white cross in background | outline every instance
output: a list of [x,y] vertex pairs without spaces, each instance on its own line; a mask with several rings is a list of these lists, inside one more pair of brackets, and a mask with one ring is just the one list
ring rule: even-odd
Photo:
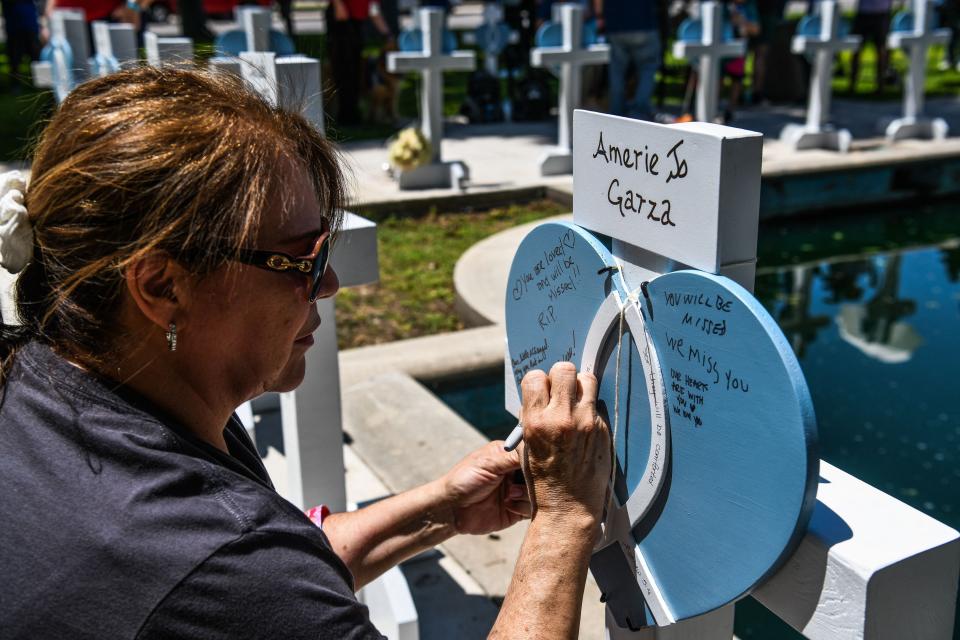
[[161,37],[152,32],[145,32],[144,39],[147,63],[156,67],[167,65],[178,66],[187,66],[193,63],[193,42],[191,38],[183,37]]
[[92,26],[96,53],[94,65],[94,75],[104,77],[119,70],[126,63],[138,61],[138,51],[136,33],[133,25],[125,23],[110,23],[103,21],[93,21]]
[[716,118],[720,75],[720,61],[724,58],[743,56],[745,49],[745,42],[741,40],[724,42],[723,33],[722,7],[717,1],[711,0],[703,2],[700,6],[702,31],[700,43],[694,42],[675,41],[673,48],[674,56],[684,59],[699,58],[697,92],[696,119],[703,122],[711,122]]
[[839,37],[840,17],[836,0],[822,0],[819,4],[819,36],[798,35],[793,38],[792,51],[798,54],[812,53],[814,57],[813,71],[810,80],[809,95],[806,124],[802,126],[794,124],[787,125],[781,133],[781,140],[797,149],[825,148],[847,153],[852,137],[850,132],[844,129],[837,130],[829,125],[831,101],[834,57],[837,52],[856,49],[860,46],[861,40],[859,36]]
[[538,47],[531,50],[531,67],[560,67],[560,81],[558,122],[558,141],[557,148],[546,153],[540,163],[542,175],[553,175],[568,174],[572,172],[573,111],[580,106],[582,67],[588,65],[607,64],[610,55],[609,44],[593,44],[586,48],[582,47],[584,10],[580,4],[564,3],[553,7],[554,16],[559,18],[563,34],[563,44],[557,47]]
[[942,118],[929,119],[923,116],[927,55],[929,46],[947,43],[950,37],[949,29],[932,29],[933,16],[928,0],[912,0],[913,30],[908,32],[891,32],[888,37],[888,48],[908,50],[909,61],[909,70],[906,76],[903,99],[903,116],[891,122],[886,129],[886,138],[891,142],[901,139],[912,138],[931,138],[939,140],[945,138],[948,132],[948,125]]
[[246,35],[247,51],[270,51],[270,33],[272,25],[272,11],[268,8],[253,6],[237,6],[236,13],[241,28]]
[[[84,11],[77,9],[59,9],[54,11],[51,20],[51,37],[49,45],[53,60],[33,62],[31,68],[34,85],[39,88],[52,88],[58,102],[62,102],[66,96],[76,85],[90,77],[89,61],[90,55],[89,35],[86,24]],[[68,51],[73,63],[68,63]]]
[[420,72],[421,78],[420,107],[420,125],[425,138],[430,142],[431,152],[430,163],[411,170],[401,171],[398,176],[400,189],[437,188],[450,187],[468,178],[468,168],[461,162],[443,162],[441,150],[443,135],[443,72],[448,71],[473,71],[476,65],[475,53],[471,51],[454,51],[448,54],[443,51],[444,12],[436,8],[421,8],[416,12],[422,37],[422,50],[414,52],[390,52],[387,58],[387,69],[392,73]]
[[242,52],[240,56],[240,75],[253,89],[271,103],[291,110],[298,111],[317,127],[320,132],[324,132],[324,117],[321,87],[321,69],[319,60],[300,55],[278,57],[272,52]]
[[448,54],[444,53],[442,44],[444,25],[444,11],[434,8],[421,8],[416,12],[422,37],[423,49],[418,52],[392,52],[388,54],[388,70],[393,73],[419,72],[421,76],[421,95],[420,99],[421,119],[421,128],[424,135],[431,144],[432,152],[431,163],[439,163],[441,159],[441,144],[443,136],[443,71],[472,71],[475,67],[475,54],[471,51],[455,51]]

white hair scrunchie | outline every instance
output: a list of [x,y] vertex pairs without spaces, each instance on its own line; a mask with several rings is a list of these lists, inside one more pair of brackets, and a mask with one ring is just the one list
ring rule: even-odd
[[0,175],[0,266],[12,273],[17,273],[25,267],[33,252],[33,230],[23,203],[26,186],[25,175],[19,171],[10,171]]

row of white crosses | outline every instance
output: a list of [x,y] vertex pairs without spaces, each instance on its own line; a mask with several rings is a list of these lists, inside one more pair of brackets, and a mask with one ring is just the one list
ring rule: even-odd
[[[836,0],[823,0],[818,3],[820,18],[818,35],[797,34],[792,41],[792,52],[800,54],[813,54],[814,60],[810,82],[806,122],[802,125],[788,125],[781,133],[781,140],[796,149],[822,148],[845,152],[849,149],[851,138],[849,131],[829,125],[832,88],[833,62],[837,53],[858,48],[862,42],[858,36],[840,36],[840,16]],[[884,129],[889,142],[909,138],[944,139],[948,131],[945,121],[939,118],[926,118],[923,113],[927,53],[930,46],[945,43],[949,38],[949,30],[932,30],[933,13],[928,0],[912,0],[913,26],[910,32],[890,32],[888,39],[889,48],[906,50],[910,60],[903,98],[903,115]],[[723,58],[744,55],[744,41],[723,41],[722,6],[712,0],[701,4],[701,42],[676,41],[673,55],[686,59],[699,58],[696,120],[711,122],[716,118],[720,62]]]
[[443,136],[443,73],[447,71],[473,71],[477,65],[474,51],[453,51],[446,54],[443,49],[444,11],[436,8],[420,8],[416,14],[421,34],[422,51],[392,52],[387,55],[387,68],[392,73],[419,72],[421,77],[420,98],[420,127],[431,148],[431,157],[429,163],[413,169],[400,171],[397,177],[400,189],[448,188],[454,186],[462,187],[465,181],[469,179],[469,168],[461,161],[442,161],[441,147]]
[[[76,85],[92,77],[103,77],[139,60],[135,28],[131,24],[93,21],[92,28],[97,56],[90,58],[91,49],[84,11],[76,9],[59,9],[54,11],[51,21],[51,40],[47,48],[49,59],[32,63],[34,86],[53,89],[58,103],[62,101]],[[193,57],[192,39],[179,37],[160,37],[148,31],[144,38],[148,64],[156,66],[163,64],[191,64]]]

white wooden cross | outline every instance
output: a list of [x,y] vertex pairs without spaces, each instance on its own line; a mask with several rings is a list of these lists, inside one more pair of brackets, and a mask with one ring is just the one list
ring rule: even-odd
[[147,62],[152,66],[158,67],[167,65],[174,66],[190,66],[193,61],[193,39],[185,37],[161,37],[152,32],[147,32],[144,36]]
[[780,139],[795,149],[833,149],[844,153],[848,151],[852,137],[848,129],[834,129],[829,123],[831,100],[834,56],[840,51],[857,49],[862,39],[858,36],[841,37],[839,33],[840,17],[837,0],[822,0],[820,4],[819,23],[820,31],[817,37],[798,35],[792,39],[792,52],[799,54],[813,53],[814,63],[810,80],[808,106],[805,125],[788,124],[781,133]]
[[[240,5],[235,8],[235,16],[241,31],[244,33],[245,52],[271,52],[271,38],[272,16],[271,10],[263,7]],[[208,65],[213,71],[232,73],[239,76],[243,76],[240,58],[230,55],[217,55],[209,59]]]
[[270,33],[272,25],[272,11],[268,8],[256,6],[238,6],[235,11],[241,28],[246,35],[247,51],[270,51]]
[[[310,507],[325,503],[334,512],[347,510],[344,475],[342,415],[334,298],[317,300],[318,312],[323,322],[314,334],[315,344],[306,354],[306,372],[304,381],[298,389],[281,395],[281,414],[286,465],[286,485],[284,497],[300,507]],[[331,258],[331,266],[337,273],[342,288],[375,282],[379,274],[375,223],[347,212]]]
[[[640,284],[661,274],[688,267],[726,275],[752,291],[755,271],[762,137],[752,132],[701,122],[667,126],[640,123],[624,118],[578,111],[574,115],[574,223],[612,238],[612,250],[629,290],[640,290]],[[845,640],[851,638],[944,638],[951,637],[960,565],[960,536],[954,530],[822,461],[817,501],[807,534],[791,559],[752,594],[776,615],[814,640]],[[607,637],[613,640],[680,640],[729,640],[733,633],[733,605],[667,627],[631,632],[616,625],[608,614]],[[508,358],[506,371],[507,407],[516,411],[520,404]]]
[[386,65],[391,73],[419,72],[421,76],[420,109],[420,125],[424,135],[431,145],[431,159],[429,164],[399,174],[400,189],[441,188],[451,187],[468,178],[468,168],[461,162],[443,162],[441,148],[443,136],[443,72],[448,71],[473,71],[477,65],[474,51],[456,51],[445,53],[442,46],[444,23],[444,13],[441,9],[429,7],[417,9],[417,19],[422,36],[422,51],[412,52],[389,52]]
[[139,60],[136,33],[134,25],[126,23],[111,23],[104,21],[93,21],[92,26],[96,55],[94,59],[93,74],[99,77],[104,77],[121,69],[124,64]]
[[928,118],[924,116],[925,83],[928,48],[933,45],[944,44],[950,39],[949,29],[932,29],[933,13],[929,0],[912,0],[913,31],[905,32],[892,31],[888,36],[888,46],[892,49],[902,49],[909,53],[909,69],[905,80],[902,117],[895,120],[886,127],[886,137],[889,142],[907,138],[944,139],[948,133],[948,124],[941,118]]
[[723,32],[722,5],[714,0],[708,0],[700,4],[702,30],[700,43],[677,40],[672,48],[675,57],[691,60],[698,57],[698,71],[696,119],[703,122],[713,122],[717,114],[718,90],[721,75],[720,70],[720,59],[744,55],[745,42],[741,40],[724,41]]
[[562,26],[563,40],[561,47],[534,47],[530,53],[532,66],[550,68],[556,65],[560,66],[560,80],[558,122],[558,143],[556,148],[546,152],[540,161],[541,175],[558,175],[571,173],[573,169],[572,149],[573,133],[573,111],[579,107],[581,92],[582,66],[604,64],[609,61],[610,51],[608,44],[594,44],[583,48],[583,30],[584,10],[581,4],[564,3],[553,6],[554,15]]
[[324,132],[324,117],[321,86],[321,68],[319,60],[300,55],[278,57],[272,52],[245,52],[240,54],[240,75],[251,87],[271,103],[299,112],[315,125],[320,132]]
[[51,39],[44,51],[50,53],[50,60],[32,62],[31,69],[35,87],[52,88],[58,102],[62,102],[70,91],[77,85],[90,77],[90,41],[84,11],[79,9],[56,9],[51,18]]

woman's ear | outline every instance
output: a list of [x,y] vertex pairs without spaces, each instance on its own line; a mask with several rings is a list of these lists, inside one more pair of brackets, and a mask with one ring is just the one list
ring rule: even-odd
[[164,252],[151,252],[145,256],[129,265],[124,271],[124,278],[127,291],[139,310],[149,321],[166,330],[170,322],[176,322],[185,301],[187,281],[185,269],[168,254]]

